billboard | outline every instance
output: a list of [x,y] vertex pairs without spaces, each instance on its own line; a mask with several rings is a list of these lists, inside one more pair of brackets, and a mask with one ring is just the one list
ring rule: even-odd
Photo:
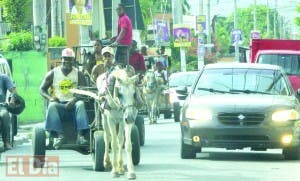
[[69,5],[67,9],[67,13],[70,13],[70,24],[87,25],[92,25],[92,10],[93,0],[69,0]]
[[174,43],[174,47],[190,47],[191,45],[191,32],[189,27],[185,25],[174,25],[173,29]]

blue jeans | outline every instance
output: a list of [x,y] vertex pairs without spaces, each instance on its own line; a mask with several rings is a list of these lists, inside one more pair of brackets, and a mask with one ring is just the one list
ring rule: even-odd
[[62,120],[71,120],[74,122],[75,128],[78,130],[76,131],[85,130],[89,128],[88,122],[88,118],[84,103],[83,101],[77,101],[74,106],[74,107],[71,111],[66,110],[65,105],[64,103],[52,102],[49,103],[47,112],[46,117],[46,122],[45,127],[46,131],[53,132],[61,133],[63,132],[62,125]]

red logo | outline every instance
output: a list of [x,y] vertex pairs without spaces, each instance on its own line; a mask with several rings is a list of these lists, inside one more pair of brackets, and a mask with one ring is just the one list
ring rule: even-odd
[[47,157],[41,156],[34,157],[32,156],[23,156],[17,155],[19,156],[6,156],[6,176],[17,177],[58,177],[59,175],[59,157],[57,156],[45,156]]

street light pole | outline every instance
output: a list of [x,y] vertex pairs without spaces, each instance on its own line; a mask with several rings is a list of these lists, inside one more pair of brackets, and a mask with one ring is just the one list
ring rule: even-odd
[[269,39],[270,33],[270,20],[269,7],[269,1],[267,0],[267,35]]
[[257,29],[257,22],[256,9],[256,0],[254,0],[254,27],[253,28],[255,32]]
[[[173,20],[173,24],[182,24],[182,0],[172,0],[172,8]],[[181,67],[181,71],[184,72],[186,71],[186,60],[185,49],[184,47],[180,47],[180,53]]]
[[[237,16],[238,16],[237,9],[237,0],[234,0],[234,28],[236,31],[238,27],[238,23]],[[235,61],[238,62],[239,62],[239,47],[238,49],[239,38],[237,38],[235,42]]]

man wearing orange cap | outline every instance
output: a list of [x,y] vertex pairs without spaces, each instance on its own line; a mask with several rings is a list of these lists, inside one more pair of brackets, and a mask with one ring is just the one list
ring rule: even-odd
[[[88,119],[85,107],[84,102],[73,96],[73,95],[70,91],[71,88],[76,88],[79,86],[85,86],[86,84],[85,79],[83,73],[74,67],[73,66],[75,55],[72,49],[67,48],[62,51],[62,65],[48,72],[42,83],[40,87],[40,91],[41,95],[49,101],[48,109],[47,109],[45,129],[53,136],[59,136],[53,144],[54,148],[58,149],[61,145],[65,143],[64,135],[62,125],[62,118],[74,121],[75,126],[78,132],[77,141],[78,144],[86,144],[87,142],[84,136],[85,131],[89,128],[88,123]],[[49,95],[48,91],[51,86],[55,89],[53,95]]]

